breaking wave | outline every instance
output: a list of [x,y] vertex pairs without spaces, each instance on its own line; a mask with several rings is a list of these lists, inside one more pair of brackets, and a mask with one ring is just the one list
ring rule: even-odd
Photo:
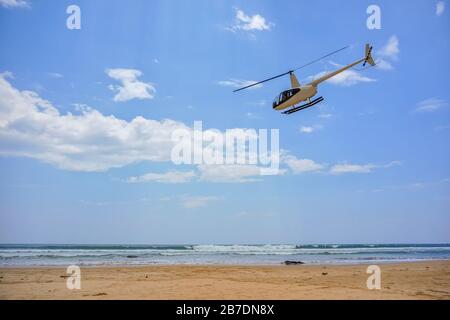
[[279,263],[285,260],[298,260],[310,263],[361,263],[375,260],[380,261],[408,261],[442,259],[450,259],[450,244],[300,244],[281,244],[247,245],[238,244],[232,245],[222,245],[218,244],[204,245],[196,245],[0,245],[0,266],[23,265],[67,265],[71,264],[86,265],[125,264],[147,264],[160,263],[167,264],[188,263],[192,264],[215,263],[237,263],[266,264]]

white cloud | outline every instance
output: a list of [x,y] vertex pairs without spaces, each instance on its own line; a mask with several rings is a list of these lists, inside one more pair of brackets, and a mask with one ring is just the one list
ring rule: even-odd
[[[194,171],[189,171],[185,172],[179,171],[171,171],[164,173],[149,173],[139,176],[129,177],[126,181],[131,183],[146,182],[175,183],[183,183],[195,181],[218,183],[244,183],[260,181],[262,177],[260,167],[256,165],[247,165],[225,164],[223,165],[197,165],[198,173]],[[284,174],[285,170],[280,169],[280,175]]]
[[353,164],[338,164],[334,166],[330,169],[330,173],[334,174],[353,173],[368,173],[372,171],[376,166],[372,164],[359,165]]
[[389,38],[389,39],[386,45],[383,47],[378,51],[377,50],[377,55],[394,60],[398,59],[398,55],[400,52],[399,45],[399,41],[398,36],[394,35]]
[[7,81],[8,73],[0,74],[0,155],[6,155],[28,157],[40,160],[55,165],[59,168],[80,171],[104,171],[111,168],[120,167],[142,161],[170,161],[170,156],[173,145],[171,138],[172,130],[181,129],[191,130],[187,126],[180,122],[169,120],[156,121],[138,116],[130,121],[121,120],[113,116],[106,116],[94,109],[81,105],[77,106],[79,113],[75,114],[70,113],[62,114],[48,101],[41,98],[37,93],[30,91],[19,91]]
[[0,0],[0,5],[6,8],[29,8],[30,6],[27,0]]
[[364,165],[356,164],[348,164],[350,163],[337,164],[331,167],[330,172],[331,174],[340,175],[338,174],[355,173],[369,173],[373,171],[374,169],[385,168],[389,168],[397,165],[401,165],[401,161],[393,161],[389,163],[384,165],[368,164],[362,164]]
[[137,78],[141,76],[142,72],[138,70],[134,69],[128,69],[119,68],[115,69],[107,69],[106,72],[108,76],[120,82],[122,85],[110,85],[109,87],[112,91],[117,92],[113,99],[113,100],[117,102],[121,102],[128,101],[134,99],[153,99],[156,92],[155,86],[151,83],[146,83],[138,80]]
[[[198,172],[192,171],[185,172],[177,171],[170,171],[166,173],[148,173],[141,176],[130,177],[126,180],[131,183],[142,182],[180,183],[184,183],[194,181],[218,183],[245,183],[261,181],[261,168],[257,165],[241,165],[235,164],[209,165],[203,164],[197,166]],[[279,175],[282,175],[287,171],[279,168]]]
[[260,171],[260,167],[256,165],[238,165],[201,165],[198,167],[200,172],[200,180],[209,182],[242,183],[250,182],[259,181],[261,177]]
[[252,119],[260,119],[260,116],[252,112],[247,112],[246,115],[247,118]]
[[303,133],[312,133],[314,130],[315,129],[311,126],[303,126],[300,128],[300,132]]
[[301,126],[300,128],[300,132],[306,134],[310,134],[319,130],[323,128],[322,127],[321,125],[315,125],[311,126]]
[[[67,170],[93,172],[99,172],[144,161],[153,162],[170,162],[174,143],[170,137],[175,129],[193,130],[181,122],[168,119],[159,121],[145,118],[139,116],[129,121],[119,119],[113,116],[105,116],[98,111],[85,105],[77,104],[74,113],[63,114],[48,101],[40,97],[36,92],[19,90],[12,86],[7,78],[13,76],[9,73],[2,73],[0,77],[0,156],[12,156],[32,158]],[[174,171],[163,173],[151,173],[129,178],[128,182],[140,182],[151,181],[167,183],[180,183],[190,181],[225,182],[240,183],[262,180],[260,167],[256,165],[199,165],[195,171],[182,172]],[[324,171],[325,166],[308,159],[299,159],[284,152],[279,160],[295,173]],[[346,171],[343,165],[335,167],[332,171],[336,173]],[[285,174],[286,169],[280,168],[279,175]],[[366,171],[380,166],[371,166]]]
[[320,172],[325,166],[314,161],[309,159],[300,159],[295,157],[295,156],[287,154],[283,154],[282,157],[283,162],[292,170],[294,174],[299,174],[309,172]]
[[180,200],[183,206],[184,207],[188,209],[192,209],[204,207],[208,206],[211,203],[217,201],[221,199],[220,197],[212,196],[182,196]]
[[[377,80],[361,75],[361,73],[360,72],[353,70],[346,70],[327,80],[327,82],[335,85],[344,86],[350,86],[355,85],[359,83],[363,83],[374,82]],[[312,77],[309,77],[311,80],[319,78],[329,73],[328,71],[324,71],[319,73]]]
[[388,40],[386,44],[379,50],[375,53],[376,66],[379,70],[388,71],[394,69],[392,62],[398,60],[398,56],[400,52],[399,44],[399,40],[397,36],[393,34]]
[[332,117],[333,115],[330,113],[321,113],[323,114],[319,114],[318,117],[324,119],[328,119]]
[[53,72],[49,72],[47,73],[49,77],[57,79],[59,78],[63,78],[63,75],[59,73]]
[[282,162],[286,164],[290,168],[294,174],[300,174],[309,172],[314,173],[322,173],[327,172],[336,175],[348,173],[370,173],[375,169],[384,168],[388,168],[403,164],[399,161],[392,161],[386,164],[379,165],[373,164],[362,164],[364,165],[344,163],[332,165],[330,169],[328,165],[318,163],[313,160],[309,159],[300,159],[292,155],[285,151],[282,151]]
[[[75,104],[75,113],[61,114],[59,110],[48,101],[40,97],[36,92],[18,90],[6,79],[13,76],[9,72],[0,74],[0,155],[7,156],[30,157],[57,166],[58,168],[75,171],[99,172],[140,162],[171,162],[171,153],[175,144],[172,140],[172,132],[177,129],[182,129],[192,133],[192,128],[181,122],[168,119],[157,121],[139,116],[128,121],[105,115],[90,107],[82,104]],[[195,177],[190,173],[184,174],[170,173],[162,174],[152,173],[139,177],[130,178],[131,182],[145,181],[178,182],[189,179],[206,181],[247,182],[257,180],[260,176],[260,166],[232,166],[224,165],[222,166],[202,166],[198,168],[199,176]],[[249,135],[245,129],[243,135]],[[236,130],[236,134],[242,130],[232,129]]]
[[362,75],[358,72],[354,70],[347,70],[343,72],[328,80],[330,82],[333,84],[345,86],[351,86],[356,84],[361,83],[375,82],[376,80]]
[[393,69],[393,65],[389,62],[388,61],[383,59],[380,59],[376,61],[376,68],[380,69],[381,70],[387,70],[385,71],[391,70]]
[[447,106],[447,102],[444,100],[435,98],[431,98],[423,101],[419,102],[413,112],[418,113],[424,113],[437,111],[443,107]]
[[436,4],[436,16],[440,16],[444,13],[445,9],[445,2],[443,1],[438,1]]
[[175,202],[183,207],[187,209],[193,209],[198,208],[205,207],[212,203],[223,199],[222,197],[212,196],[202,196],[182,195],[178,195],[174,196],[170,196],[166,197],[160,199],[160,201],[167,202]]
[[[230,80],[226,80],[218,81],[217,83],[218,85],[230,87],[235,88],[239,88],[254,84],[255,83],[258,81],[247,80],[233,79],[228,79]],[[262,86],[262,84],[258,84],[248,89],[252,89],[261,88]]]
[[196,173],[193,171],[185,171],[187,172],[179,171],[169,171],[165,173],[149,173],[139,176],[135,176],[127,178],[127,182],[133,183],[146,182],[151,182],[168,183],[173,184],[184,183],[192,181],[196,177]]
[[236,9],[236,20],[234,25],[225,29],[234,32],[241,30],[246,31],[261,31],[270,30],[274,24],[270,22],[266,22],[266,19],[262,16],[258,14],[251,16],[247,15],[241,9]]

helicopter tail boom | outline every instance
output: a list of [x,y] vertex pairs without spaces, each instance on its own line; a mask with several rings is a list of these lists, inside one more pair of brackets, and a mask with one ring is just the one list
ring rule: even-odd
[[373,59],[371,54],[372,48],[369,44],[366,44],[365,50],[365,54],[364,58],[358,60],[333,72],[324,75],[317,79],[314,80],[309,84],[316,87],[321,83],[355,66],[361,63],[363,63],[363,67],[366,63],[372,64],[370,65],[375,65],[375,63]]

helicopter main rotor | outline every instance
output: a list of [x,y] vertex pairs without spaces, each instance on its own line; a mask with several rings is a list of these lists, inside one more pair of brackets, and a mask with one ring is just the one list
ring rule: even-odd
[[258,82],[253,83],[244,87],[235,90],[232,92],[237,92],[258,85],[278,78],[292,73],[298,70],[306,67],[317,62],[322,60],[327,57],[328,57],[348,48],[350,46],[346,46],[342,48],[341,48],[321,57],[314,60],[294,69],[275,76],[269,78]]

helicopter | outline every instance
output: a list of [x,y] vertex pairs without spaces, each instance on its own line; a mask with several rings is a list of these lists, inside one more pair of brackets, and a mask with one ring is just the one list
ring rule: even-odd
[[[278,78],[286,75],[290,75],[291,88],[280,93],[275,99],[273,103],[273,110],[282,110],[293,107],[281,113],[286,114],[291,114],[311,107],[325,100],[322,96],[315,99],[311,100],[318,92],[317,88],[319,84],[363,62],[363,67],[365,67],[367,63],[372,66],[375,66],[375,62],[372,57],[372,47],[370,44],[366,44],[364,57],[337,70],[326,74],[316,79],[305,85],[300,85],[300,84],[294,72],[321,60],[347,48],[347,46],[332,52],[324,56],[295,69],[286,72],[235,90],[233,92],[240,91]],[[296,105],[305,101],[307,101],[307,103],[297,106]]]

